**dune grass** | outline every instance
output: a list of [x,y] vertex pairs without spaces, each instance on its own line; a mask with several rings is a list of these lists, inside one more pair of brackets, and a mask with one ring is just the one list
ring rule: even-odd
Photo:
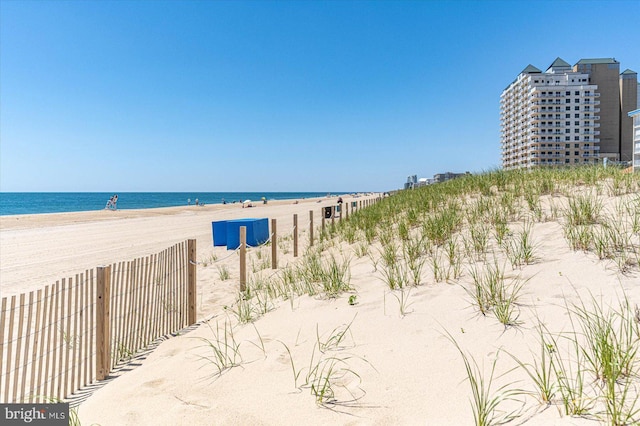
[[[327,225],[314,243],[297,262],[266,277],[268,254],[256,254],[248,290],[239,296],[232,310],[240,323],[250,323],[276,306],[278,301],[305,295],[335,299],[346,293],[352,296],[350,252],[360,259],[368,258],[385,287],[384,298],[388,293],[397,299],[401,316],[409,313],[409,297],[412,287],[460,282],[479,314],[508,328],[522,325],[520,299],[528,283],[518,276],[533,264],[546,261],[539,250],[539,228],[553,220],[561,225],[568,248],[585,252],[609,264],[622,274],[638,273],[640,254],[640,175],[624,175],[616,168],[585,167],[571,169],[495,170],[409,191],[401,191],[367,208],[354,211],[347,220]],[[593,301],[566,309],[574,327],[569,331],[551,332],[548,325],[538,323],[539,345],[530,362],[515,358],[517,365],[531,379],[539,403],[559,405],[566,415],[590,416],[617,425],[637,423],[639,386],[637,366],[638,324],[640,318],[626,300],[614,311]],[[307,368],[298,369],[289,347],[283,343],[289,356],[296,388],[308,388],[320,406],[357,400],[361,396],[348,389],[352,397],[337,396],[345,382],[360,383],[360,377],[352,367],[359,357],[336,351],[350,336],[350,325],[330,332],[328,338],[319,335]],[[500,424],[518,417],[520,410],[501,411],[503,404],[520,403],[525,392],[508,385],[498,385],[496,357],[487,373],[449,336],[462,357],[472,394],[471,403],[476,425]],[[219,358],[219,353],[238,356],[231,342],[230,348],[214,339],[214,363],[220,372],[235,362]],[[615,208],[610,207],[607,197],[617,197]]]

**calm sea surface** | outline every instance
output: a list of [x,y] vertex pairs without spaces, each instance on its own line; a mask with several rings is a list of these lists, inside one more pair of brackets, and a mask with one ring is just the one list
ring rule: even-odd
[[[264,196],[267,200],[296,199],[327,196],[328,192],[126,192],[118,194],[117,209],[138,209],[180,206],[190,204],[195,204],[196,198],[200,203],[211,204],[219,204],[224,200],[228,203],[237,202],[241,200],[251,200],[259,203]],[[12,193],[2,192],[0,196],[0,216],[5,215],[74,212],[98,210],[104,209],[112,193],[74,192],[65,192],[55,193],[51,192],[39,193],[32,192],[24,193]],[[350,191],[345,191],[338,194],[350,193]]]

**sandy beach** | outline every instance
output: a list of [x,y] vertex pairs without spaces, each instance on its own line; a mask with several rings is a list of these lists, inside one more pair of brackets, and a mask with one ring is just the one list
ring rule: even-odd
[[[238,289],[238,259],[229,250],[212,246],[211,221],[245,217],[277,218],[281,267],[299,265],[308,244],[308,212],[313,209],[316,227],[320,225],[320,207],[336,203],[336,198],[270,202],[247,209],[234,205],[22,216],[0,218],[0,287],[4,296],[26,291],[83,269],[152,253],[191,237],[197,240],[198,324],[162,342],[123,371],[81,393],[75,402],[82,425],[250,425],[338,424],[351,425],[474,425],[473,399],[463,355],[482,372],[489,395],[504,395],[504,388],[521,390],[500,404],[493,420],[512,412],[515,424],[540,425],[588,425],[607,416],[597,395],[589,403],[588,415],[568,415],[558,386],[549,404],[541,403],[539,393],[526,370],[517,364],[535,365],[540,355],[540,323],[553,337],[579,329],[574,307],[584,304],[591,313],[593,301],[615,308],[626,299],[632,311],[640,301],[640,281],[637,264],[622,272],[611,259],[600,260],[592,251],[574,250],[564,236],[562,217],[551,218],[554,208],[567,209],[567,195],[557,194],[539,198],[547,219],[508,222],[511,236],[523,235],[527,223],[533,251],[532,261],[513,266],[491,236],[485,256],[468,261],[448,277],[437,276],[438,261],[425,260],[418,285],[405,284],[402,289],[390,290],[382,255],[384,247],[379,240],[366,246],[359,236],[352,245],[340,237],[325,243],[324,250],[348,266],[350,290],[331,298],[322,294],[271,299],[265,313],[244,324],[234,312]],[[494,264],[500,270],[512,293],[519,287],[512,324],[498,321],[495,308],[483,315],[472,299],[474,274],[486,274]],[[223,330],[232,337],[234,350],[228,352],[230,363],[222,370],[209,360],[212,342]],[[277,272],[259,266],[266,247],[248,250],[253,279],[277,279]],[[600,193],[606,212],[613,214],[616,205],[637,203],[637,191],[619,195]],[[299,216],[301,256],[294,259],[290,239],[294,212]],[[571,353],[570,340],[558,338],[554,353]],[[447,259],[444,247],[431,252],[428,259]],[[323,398],[317,392],[324,378],[332,384]],[[591,379],[583,385],[594,395],[601,384]],[[228,268],[230,279],[221,280],[220,266]],[[639,247],[638,234],[631,234],[631,247]],[[483,197],[465,200],[469,206]]]

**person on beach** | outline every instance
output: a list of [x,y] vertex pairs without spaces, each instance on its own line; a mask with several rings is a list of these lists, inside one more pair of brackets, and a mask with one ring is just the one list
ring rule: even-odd
[[105,207],[105,209],[111,209],[116,210],[117,208],[117,201],[118,197],[117,194],[113,194],[115,195],[111,196],[107,203]]

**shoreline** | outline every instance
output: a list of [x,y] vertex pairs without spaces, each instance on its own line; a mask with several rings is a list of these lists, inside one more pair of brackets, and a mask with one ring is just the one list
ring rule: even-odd
[[[153,216],[163,216],[175,214],[182,212],[213,212],[221,210],[242,208],[242,204],[237,201],[224,204],[220,203],[215,204],[174,206],[110,210],[106,209],[66,212],[17,214],[13,215],[0,215],[0,231],[14,229],[24,229],[32,227],[37,227],[74,223],[81,223],[91,221],[103,221],[107,220]],[[303,203],[324,201],[340,197],[356,200],[372,194],[382,194],[381,193],[355,193],[317,197],[269,200],[265,206],[261,201],[253,202],[253,208],[277,205],[283,205],[294,202]]]
[[[320,208],[334,203],[338,196],[301,199],[273,200],[266,204],[258,203],[249,208],[236,203],[199,206],[191,205],[143,209],[90,211],[6,216],[0,216],[0,250],[2,257],[0,268],[0,292],[5,296],[33,290],[82,271],[106,264],[129,260],[161,251],[174,244],[189,239],[196,239],[198,257],[210,256],[213,251],[211,222],[248,217],[264,217],[277,220],[279,233],[291,232],[293,225],[293,214],[298,214],[302,223],[308,223],[309,210],[314,210],[315,226],[321,224]],[[353,197],[341,194],[345,202],[365,199],[365,196]],[[216,246],[216,252],[222,249]]]
[[[371,192],[224,192],[196,193],[195,196],[187,192],[121,192],[119,199],[119,210],[129,211],[165,208],[196,207],[195,201],[200,199],[202,206],[211,206],[229,204],[241,204],[240,199],[247,199],[257,202],[261,202],[263,198],[270,202],[338,197],[347,195],[355,197],[373,193]],[[17,192],[0,192],[0,218],[17,216],[70,213],[98,212],[106,209],[103,198],[109,199],[109,195],[98,192],[61,192],[39,193]],[[24,196],[30,194],[47,194],[54,197],[45,201],[42,211],[20,211],[23,210],[38,210],[29,208],[14,199],[16,195]],[[80,194],[80,200],[64,198],[75,194]],[[61,204],[72,205],[71,209],[60,209]],[[90,209],[85,210],[81,209],[90,205]],[[82,210],[71,210],[77,207]],[[176,195],[180,195],[179,201]],[[99,200],[94,198],[100,196]],[[222,203],[226,199],[226,203]]]

